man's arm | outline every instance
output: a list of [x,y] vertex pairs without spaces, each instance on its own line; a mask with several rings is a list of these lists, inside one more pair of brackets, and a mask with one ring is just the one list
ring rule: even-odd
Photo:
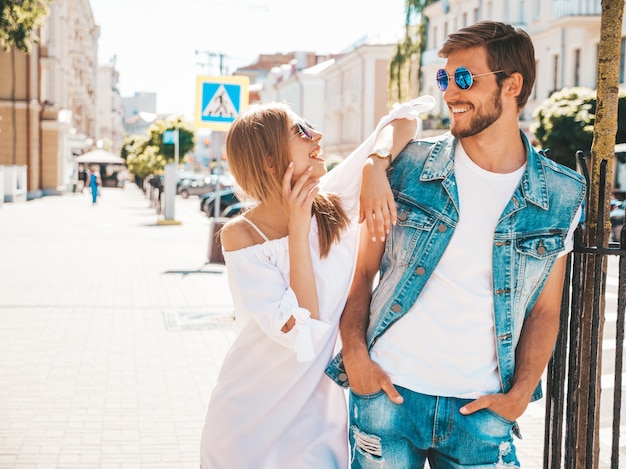
[[508,393],[483,396],[462,408],[460,412],[468,414],[483,408],[487,408],[510,420],[515,420],[522,415],[529,403],[532,395],[553,352],[559,329],[560,311],[567,256],[562,256],[557,260],[535,305],[526,319],[523,326],[519,342],[516,349],[516,363],[512,386]]
[[373,283],[378,270],[384,249],[384,243],[380,241],[372,241],[366,225],[362,224],[360,230],[360,243],[356,270],[347,301],[340,322],[340,329],[343,345],[342,353],[345,367],[351,389],[358,394],[371,394],[383,389],[394,403],[402,403],[402,398],[393,385],[390,379],[377,363],[371,360],[366,343],[366,334],[369,320],[370,302]]

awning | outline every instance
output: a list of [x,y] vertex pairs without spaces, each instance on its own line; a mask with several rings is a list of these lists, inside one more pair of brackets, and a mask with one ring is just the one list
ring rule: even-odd
[[117,164],[124,165],[125,161],[121,158],[105,150],[98,149],[86,153],[76,158],[76,162],[80,163],[89,164]]

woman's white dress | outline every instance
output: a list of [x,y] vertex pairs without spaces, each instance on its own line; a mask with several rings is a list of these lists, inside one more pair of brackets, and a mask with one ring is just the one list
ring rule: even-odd
[[[415,116],[424,109],[421,101],[422,108],[407,103],[382,119],[372,136],[341,164],[324,176],[320,184],[323,191],[338,193],[351,221],[349,228],[343,233],[340,242],[333,245],[327,257],[320,260],[316,221],[313,217],[309,238],[319,299],[320,320],[311,319],[308,311],[299,307],[294,293],[289,286],[288,238],[272,240],[236,251],[223,252],[236,315],[237,336],[225,358],[210,399],[201,442],[201,469],[295,469],[299,468],[326,469],[348,468],[347,411],[343,390],[323,373],[337,350],[338,324],[349,290],[355,267],[359,235],[358,204],[362,167],[372,149],[377,132],[394,118]],[[286,334],[281,329],[292,314],[296,319],[296,326]]]

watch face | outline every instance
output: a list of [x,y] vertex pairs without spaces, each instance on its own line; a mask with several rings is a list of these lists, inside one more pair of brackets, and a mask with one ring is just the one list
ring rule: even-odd
[[381,158],[387,158],[390,156],[390,152],[386,150],[376,150],[376,155]]

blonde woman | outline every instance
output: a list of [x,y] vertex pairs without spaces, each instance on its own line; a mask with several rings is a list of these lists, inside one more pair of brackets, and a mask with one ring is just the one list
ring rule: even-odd
[[229,167],[238,185],[258,205],[224,225],[221,237],[230,288],[236,313],[237,335],[226,356],[210,399],[201,445],[201,467],[205,469],[348,468],[347,418],[344,392],[323,373],[336,349],[338,325],[354,272],[359,234],[359,220],[366,218],[374,236],[385,235],[374,228],[375,220],[379,229],[388,229],[395,211],[386,178],[376,180],[360,215],[359,195],[364,167],[389,164],[383,156],[372,156],[373,149],[388,150],[395,156],[415,135],[415,115],[433,107],[429,99],[421,99],[398,107],[381,121],[374,134],[342,163],[327,174],[320,144],[323,135],[281,103],[253,105],[233,123],[226,142]]

